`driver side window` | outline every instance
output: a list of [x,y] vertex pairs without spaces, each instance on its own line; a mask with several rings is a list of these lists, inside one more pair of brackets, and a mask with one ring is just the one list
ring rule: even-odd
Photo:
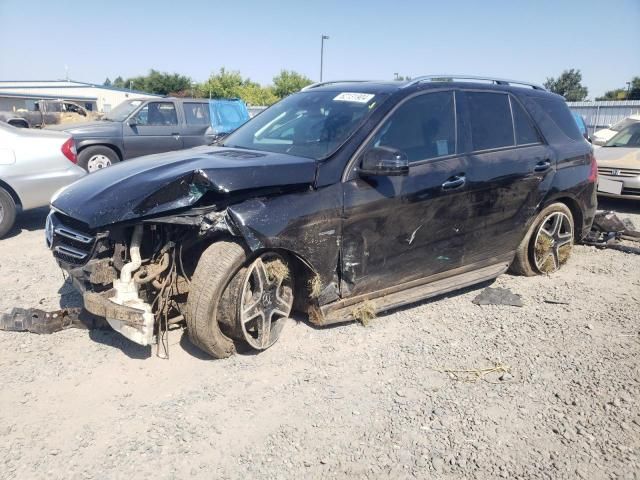
[[403,152],[407,157],[410,163],[455,154],[456,150],[456,124],[454,96],[453,92],[437,92],[424,94],[410,99],[400,106],[388,119],[372,140],[370,147],[388,147]]
[[136,124],[143,126],[149,126],[153,125],[158,126],[169,126],[178,124],[177,115],[174,104],[170,102],[150,102],[141,109],[136,115]]

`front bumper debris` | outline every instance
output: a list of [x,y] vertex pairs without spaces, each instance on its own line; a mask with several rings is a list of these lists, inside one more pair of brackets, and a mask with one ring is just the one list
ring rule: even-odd
[[[150,345],[155,342],[154,333],[154,326],[155,318],[152,312],[143,307],[147,304],[137,303],[133,306],[115,303],[111,298],[114,293],[114,289],[106,292],[100,293],[92,292],[88,291],[83,294],[84,306],[86,310],[95,315],[104,317],[109,324],[113,329],[134,342],[144,346]],[[135,308],[139,305],[144,308]]]
[[0,314],[0,330],[4,331],[25,332],[29,332],[39,334],[49,334],[71,328],[87,329],[106,328],[105,322],[101,318],[95,317],[89,313],[79,308],[72,308],[49,312],[38,309],[32,309],[14,308],[10,313],[4,314]]

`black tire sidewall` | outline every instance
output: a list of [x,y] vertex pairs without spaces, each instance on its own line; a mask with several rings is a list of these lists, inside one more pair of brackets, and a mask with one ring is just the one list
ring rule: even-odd
[[89,146],[79,152],[78,157],[78,166],[82,167],[85,171],[89,172],[88,167],[88,163],[91,157],[98,155],[103,155],[109,158],[112,166],[120,161],[118,156],[116,152],[112,149],[108,147],[104,146]]
[[187,301],[187,329],[189,337],[194,344],[215,358],[225,358],[235,353],[235,341],[223,333],[218,320],[219,308],[222,297],[234,278],[244,267],[248,259],[245,249],[240,245],[234,242],[214,242],[203,253],[199,261],[191,281],[190,292]]
[[2,206],[4,212],[4,216],[2,222],[0,222],[0,238],[4,237],[7,234],[11,231],[15,223],[17,212],[16,206],[15,202],[13,198],[7,191],[0,187],[0,203]]

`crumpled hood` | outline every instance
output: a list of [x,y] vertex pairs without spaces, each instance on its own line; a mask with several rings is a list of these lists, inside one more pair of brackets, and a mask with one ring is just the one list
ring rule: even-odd
[[85,223],[92,229],[136,218],[158,214],[193,205],[206,193],[215,192],[222,198],[228,193],[252,189],[290,185],[311,185],[315,179],[316,161],[312,159],[274,153],[206,146],[182,151],[151,155],[130,160],[91,174],[68,186],[52,200],[52,206],[67,215]]
[[595,153],[597,162],[599,166],[635,169],[640,169],[640,148],[636,147],[601,147]]
[[101,121],[85,122],[81,123],[65,124],[52,125],[47,127],[48,130],[53,130],[64,131],[71,134],[72,136],[80,138],[84,136],[98,137],[103,136],[119,136],[122,132],[122,122],[106,121]]

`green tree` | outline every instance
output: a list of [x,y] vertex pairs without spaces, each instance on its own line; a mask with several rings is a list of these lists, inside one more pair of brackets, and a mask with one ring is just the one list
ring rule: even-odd
[[221,68],[218,73],[211,75],[208,80],[198,86],[198,91],[200,96],[214,98],[240,98],[250,105],[270,105],[279,100],[270,87],[263,87],[247,78],[243,78],[239,71],[228,71],[224,68]]
[[219,73],[211,75],[208,80],[199,86],[199,91],[202,96],[213,98],[239,98],[244,82],[244,81],[241,75],[238,71],[227,71],[224,67],[219,70]]
[[130,88],[137,90],[155,94],[166,95],[173,92],[183,92],[192,88],[192,82],[189,77],[175,73],[172,74],[151,69],[147,75],[128,78],[124,83],[125,88]]
[[632,100],[640,100],[640,76],[635,76],[631,81],[629,92],[627,99]]
[[302,88],[314,82],[307,77],[294,71],[284,70],[283,68],[280,73],[273,78],[273,92],[278,98],[283,98],[302,89]]
[[112,83],[108,76],[103,83],[103,86],[111,86],[112,84]]
[[595,99],[599,101],[604,100],[625,100],[627,96],[627,90],[620,88],[614,90],[606,91],[604,95]]
[[640,76],[635,76],[637,77],[633,77],[627,88],[619,88],[605,92],[604,96],[596,98],[596,100],[640,100]]
[[582,76],[580,70],[569,69],[571,70],[565,70],[556,80],[552,77],[547,79],[543,86],[554,93],[564,96],[567,101],[580,101],[585,100],[588,94],[588,89],[581,84],[582,80]]
[[122,77],[121,76],[117,76],[112,83],[113,88],[114,87],[121,88],[125,88],[125,83]]

